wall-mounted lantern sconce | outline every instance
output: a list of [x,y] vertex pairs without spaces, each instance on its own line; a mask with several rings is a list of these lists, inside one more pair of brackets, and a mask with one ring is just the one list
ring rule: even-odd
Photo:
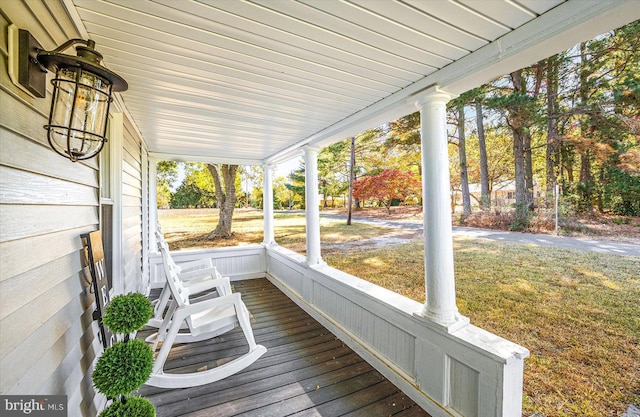
[[[9,72],[13,82],[34,96],[42,98],[46,96],[46,74],[48,69],[56,74],[52,81],[54,87],[48,124],[44,126],[48,133],[49,144],[59,154],[75,161],[92,158],[101,151],[106,140],[107,119],[113,92],[126,91],[128,86],[123,78],[101,65],[102,55],[95,50],[95,42],[91,40],[71,39],[52,51],[45,51],[29,32],[11,25],[9,29],[10,61]],[[77,57],[61,53],[75,44]]]

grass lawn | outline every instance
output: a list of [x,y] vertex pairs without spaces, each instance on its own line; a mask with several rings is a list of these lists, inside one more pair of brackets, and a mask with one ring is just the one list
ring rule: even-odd
[[[474,324],[528,348],[532,354],[525,362],[523,413],[528,416],[537,410],[547,416],[620,416],[630,403],[640,403],[640,259],[516,244],[459,238],[454,240],[457,301],[461,313],[469,317]],[[330,255],[324,258],[332,266],[422,302],[425,298],[422,243],[409,243],[380,249]]]
[[[250,209],[236,209],[234,213],[233,226],[233,236],[228,239],[208,240],[207,236],[216,226],[218,219],[217,209],[188,209],[178,210],[171,210],[158,210],[159,218],[165,238],[169,244],[171,250],[227,246],[235,246],[241,244],[260,244],[263,239],[263,222],[262,211]],[[390,229],[364,225],[355,223],[351,226],[346,226],[343,222],[335,220],[322,218],[320,223],[323,245],[332,245],[361,240],[373,237],[395,234]],[[304,254],[306,249],[305,230],[305,217],[301,215],[275,213],[274,229],[275,239],[279,245]]]
[[[460,311],[471,319],[472,323],[526,347],[531,351],[531,357],[525,361],[524,396],[523,410],[527,417],[536,410],[547,416],[620,416],[631,403],[640,404],[640,259],[517,244],[460,238],[454,240],[457,300]],[[423,247],[420,241],[380,248],[323,251],[323,257],[330,265],[424,303]],[[160,210],[160,221],[172,248],[215,246],[220,244],[201,244],[215,225],[215,213],[204,210]],[[358,225],[350,227],[323,219],[321,231],[323,246],[363,239],[388,233],[387,229]],[[276,215],[276,242],[299,252],[304,252],[304,216]],[[262,212],[241,212],[234,221],[235,238],[223,242],[234,245],[244,237],[257,244],[262,240]]]

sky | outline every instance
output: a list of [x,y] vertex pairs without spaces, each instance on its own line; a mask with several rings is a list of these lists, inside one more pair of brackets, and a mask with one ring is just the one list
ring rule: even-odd
[[283,163],[277,165],[275,171],[274,178],[281,177],[286,177],[294,170],[298,169],[303,159],[302,155]]

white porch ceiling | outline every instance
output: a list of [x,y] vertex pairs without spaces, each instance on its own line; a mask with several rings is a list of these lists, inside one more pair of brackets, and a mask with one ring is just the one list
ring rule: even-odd
[[95,40],[107,66],[127,79],[130,88],[120,96],[152,153],[162,158],[255,164],[282,161],[294,155],[302,144],[325,145],[414,111],[410,97],[435,84],[457,94],[504,73],[520,68],[596,35],[640,18],[640,8],[635,0],[309,0],[64,0],[81,33]]

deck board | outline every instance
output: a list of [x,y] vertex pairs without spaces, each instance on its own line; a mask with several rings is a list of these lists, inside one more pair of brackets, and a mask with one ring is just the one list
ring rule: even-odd
[[[197,387],[181,389],[167,389],[145,386],[139,390],[139,394],[148,398],[156,407],[158,417],[182,416],[197,417],[225,417],[238,416],[251,417],[318,416],[327,417],[350,416],[390,416],[413,417],[430,416],[364,360],[304,311],[265,278],[232,282],[233,290],[240,293],[249,310],[256,342],[267,347],[267,353],[246,369],[221,381]],[[196,343],[174,346],[168,359],[166,369],[174,373],[191,372],[203,366],[214,367],[246,352],[246,343],[239,328],[215,338]],[[139,337],[144,338],[153,331],[148,329],[139,332]]]

